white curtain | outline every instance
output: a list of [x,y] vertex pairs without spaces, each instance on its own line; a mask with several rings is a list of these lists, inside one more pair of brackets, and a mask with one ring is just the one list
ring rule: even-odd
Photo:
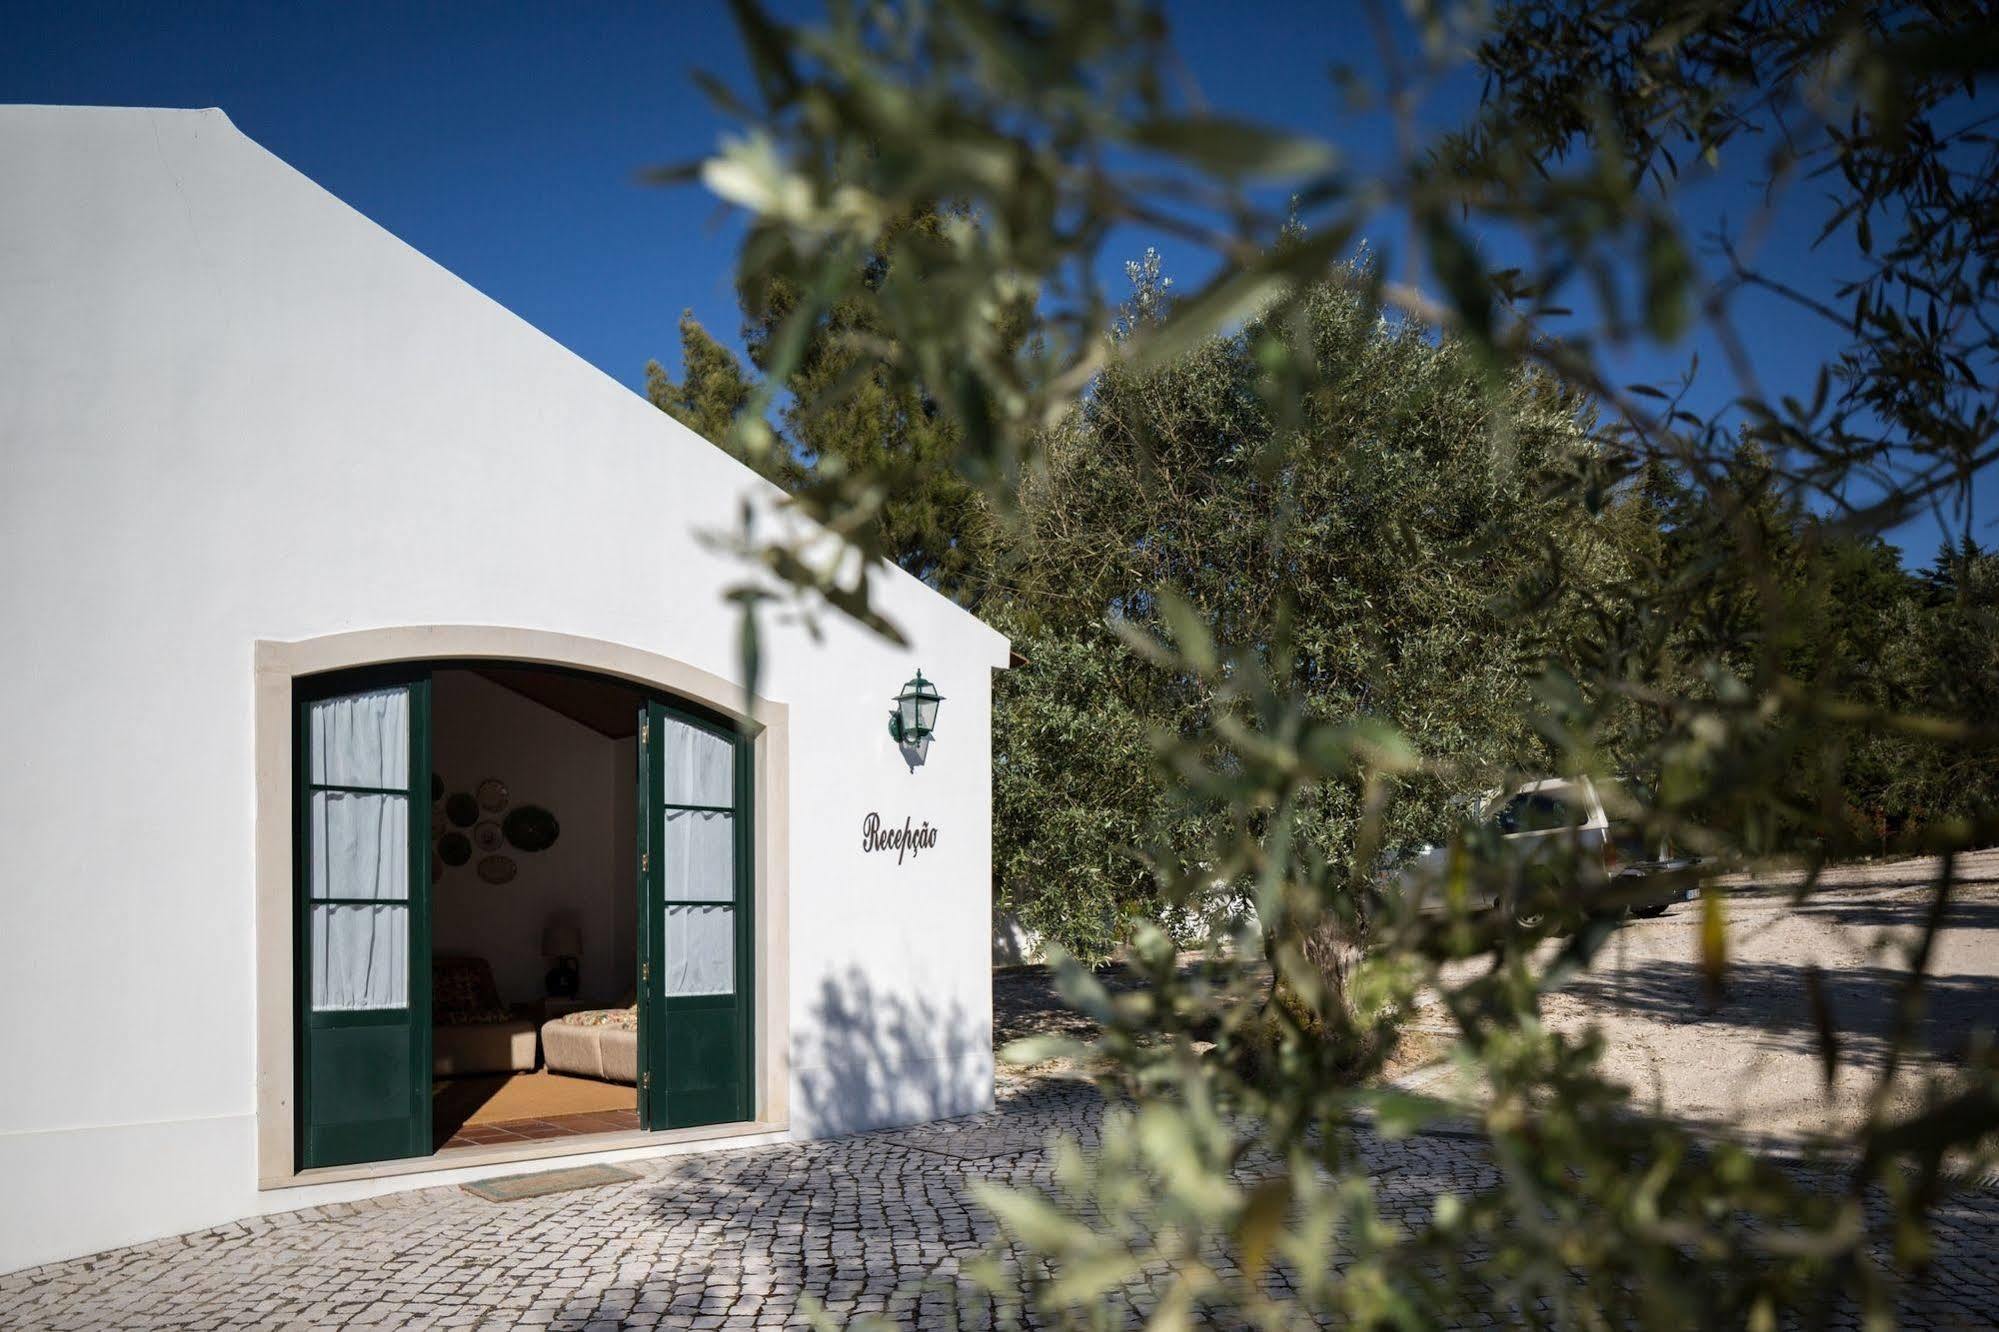
[[665,994],[669,996],[728,994],[734,991],[735,914],[733,907],[675,906],[665,908]]
[[663,803],[670,805],[699,805],[734,807],[734,745],[728,738],[669,718],[664,727],[664,780]]
[[407,797],[318,790],[310,795],[309,830],[311,854],[309,884],[312,898],[345,898],[407,900],[410,862]]
[[662,851],[663,900],[732,901],[735,895],[734,816],[727,814],[702,811],[668,810],[664,812],[664,835]]
[[409,691],[399,687],[333,698],[312,704],[309,710],[310,774],[310,784],[391,788],[408,788]]
[[[315,1010],[358,1010],[408,1007],[408,920],[406,905],[328,904],[323,898],[406,903],[409,896],[409,800],[406,795],[316,790],[309,792],[308,827],[311,975],[311,1003]],[[310,705],[308,713],[308,784],[405,790],[409,787],[409,689],[396,687],[323,700]]]
[[319,906],[312,907],[311,931],[312,1005],[315,1010],[358,1010],[408,1007],[407,908],[402,906]]

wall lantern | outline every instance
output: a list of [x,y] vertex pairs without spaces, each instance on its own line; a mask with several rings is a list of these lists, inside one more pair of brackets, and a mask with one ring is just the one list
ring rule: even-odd
[[926,680],[919,669],[915,677],[906,684],[895,700],[896,708],[889,722],[890,733],[900,745],[921,746],[933,733],[939,704],[943,701],[932,683]]

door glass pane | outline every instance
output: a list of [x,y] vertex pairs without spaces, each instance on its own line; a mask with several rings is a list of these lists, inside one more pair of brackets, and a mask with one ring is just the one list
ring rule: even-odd
[[407,1008],[408,907],[397,906],[314,906],[311,910],[311,942],[312,1007],[317,1011]]
[[668,718],[663,726],[664,750],[663,804],[672,805],[703,805],[725,807],[734,806],[734,743],[729,738]]
[[308,782],[315,785],[337,785],[403,789],[408,787],[409,733],[409,689],[400,686],[319,701],[308,706],[310,770]]
[[409,871],[408,802],[406,797],[317,790],[310,795],[309,830],[310,863],[309,886],[312,898],[349,898],[407,900]]
[[662,852],[662,900],[731,901],[735,898],[734,815],[703,811],[667,810],[664,814],[664,834]]
[[735,909],[725,906],[670,906],[665,908],[665,946],[664,993],[668,996],[710,995],[734,993]]

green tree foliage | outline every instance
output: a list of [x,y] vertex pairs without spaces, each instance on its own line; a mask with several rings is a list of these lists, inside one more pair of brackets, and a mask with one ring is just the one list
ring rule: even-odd
[[769,479],[788,488],[799,483],[804,472],[788,452],[772,451],[748,458],[736,444],[735,423],[754,397],[754,385],[735,353],[714,338],[688,310],[679,320],[683,373],[676,382],[655,359],[645,364],[646,395],[653,404],[691,429],[748,462]]
[[716,341],[688,310],[681,315],[679,329],[682,347],[683,377],[677,381],[671,378],[657,360],[648,362],[645,368],[647,397],[653,404],[710,440],[722,441],[731,437],[735,419],[752,397],[751,385],[734,353]]
[[1148,667],[1101,623],[1071,635],[1054,629],[1015,640],[1023,663],[995,681],[993,720],[994,879],[996,911],[1012,915],[1037,936],[1091,960],[1109,956],[1125,940],[1130,920],[1160,916],[1162,899],[1145,852],[1179,828],[1185,842],[1190,812],[1176,810],[1155,767]]
[[[884,363],[869,296],[889,283],[922,285],[924,259],[945,226],[942,214],[932,210],[891,228],[884,242],[854,266],[860,291],[788,331],[787,322],[799,308],[797,290],[782,277],[744,283],[740,292],[750,369],[687,313],[681,319],[683,378],[675,382],[655,360],[646,366],[647,396],[657,405],[792,492],[803,509],[823,518],[822,496],[845,495],[853,478],[867,478],[866,499],[845,509],[838,526],[860,550],[895,564],[973,607],[988,580],[993,528],[983,491],[947,466],[956,449],[955,428],[933,398]],[[778,426],[761,448],[746,447],[738,428],[752,404],[769,405],[757,372],[768,370],[787,336]]]
[[[805,329],[783,381],[789,395],[781,411],[781,437],[811,470],[800,494],[809,507],[851,478],[868,478],[867,526],[858,539],[869,550],[969,605],[977,604],[991,531],[980,488],[955,474],[947,463],[957,452],[956,426],[931,393],[895,372],[883,353],[883,332],[874,317],[874,295],[889,286],[920,290],[947,221],[943,212],[926,210],[887,229],[881,242],[859,265],[855,295],[833,303]],[[789,320],[800,311],[798,293],[786,279],[746,283],[742,292],[749,354],[759,369],[769,371]]]
[[[1934,717],[1999,718],[1999,555],[1966,538],[1941,550],[1914,594],[1897,600],[1880,616],[1874,649],[1878,663],[1867,698],[1878,707],[1900,711],[1915,709]],[[1854,813],[1864,835],[1885,847],[1933,825],[1972,824],[1999,805],[1999,767],[1988,748],[1962,744],[1939,745],[1901,734],[1866,733],[1856,739],[1855,765],[1867,780],[1855,783]]]
[[[1595,450],[1580,403],[1539,372],[1519,372],[1502,394],[1514,426],[1503,446],[1481,427],[1491,404],[1483,370],[1462,345],[1380,319],[1358,271],[1316,289],[1291,329],[1242,328],[1153,369],[1113,361],[1076,415],[1042,444],[1043,466],[1019,494],[1018,559],[981,609],[1014,634],[1027,663],[1002,680],[997,701],[1000,898],[1030,926],[1085,957],[1106,954],[1133,915],[1161,915],[1156,867],[1191,855],[1229,815],[1188,803],[1174,774],[1143,761],[1151,735],[1195,736],[1216,703],[1198,675],[1158,668],[1131,641],[1171,636],[1176,616],[1198,619],[1220,651],[1244,651],[1283,671],[1313,718],[1370,718],[1414,736],[1423,756],[1480,784],[1550,760],[1527,718],[1534,669],[1549,656],[1551,627],[1582,623],[1545,605],[1534,578],[1551,545],[1578,569],[1611,558],[1590,516],[1557,482],[1588,467]],[[1321,387],[1285,438],[1256,382],[1266,334],[1310,359]],[[1358,788],[1330,781],[1306,793],[1298,833],[1325,855],[1351,844],[1361,813]],[[1382,834],[1393,843],[1445,837],[1450,790],[1432,781],[1397,805]],[[1134,309],[1164,313],[1158,291],[1139,286]],[[1522,598],[1537,602],[1538,616],[1521,615]]]
[[[704,182],[749,214],[739,280],[769,317],[757,384],[732,433],[746,458],[788,449],[771,424],[780,391],[809,376],[794,431],[860,402],[897,447],[818,474],[799,506],[872,552],[915,469],[970,488],[1023,549],[965,565],[1020,605],[1019,637],[1052,663],[1019,755],[1047,772],[1064,735],[1107,740],[1105,768],[1062,790],[1081,812],[1145,724],[1168,785],[1115,808],[1112,837],[1149,825],[1152,881],[1170,903],[1241,883],[1256,910],[1210,938],[1208,965],[1188,977],[1164,931],[1140,927],[1132,951],[1150,986],[1112,999],[1083,967],[1063,969],[1070,999],[1098,1021],[1116,1109],[1097,1153],[1063,1152],[1055,1192],[990,1194],[1000,1228],[1034,1259],[963,1275],[1045,1321],[1087,1324],[1103,1292],[1147,1278],[1158,1327],[1210,1310],[1258,1326],[1459,1324],[1483,1314],[1595,1326],[1777,1325],[1846,1295],[1883,1320],[1898,1276],[1921,1268],[1944,1164],[1990,1151],[1999,1122],[1999,1054],[1977,1044],[1909,1105],[1893,1097],[1962,850],[1995,841],[1991,557],[1958,546],[1913,597],[1874,538],[1927,505],[1967,519],[1972,480],[1999,457],[1989,385],[1999,376],[1999,180],[1976,84],[1995,60],[1982,5],[1657,0],[1413,5],[1406,22],[1375,12],[1366,66],[1340,70],[1342,105],[1391,157],[1359,165],[1311,134],[1214,114],[1186,86],[1160,11],[1140,0],[1009,0],[836,6],[825,24],[797,29],[737,0],[756,85]],[[1698,960],[1712,986],[1729,974],[1727,904],[1710,879],[1781,849],[1929,851],[1942,857],[1926,923],[1899,958],[1897,1022],[1845,1180],[1828,1190],[1643,1112],[1600,1070],[1596,1043],[1542,1022],[1542,996],[1593,965],[1615,892],[1513,912],[1523,875],[1476,825],[1453,831],[1444,901],[1428,912],[1376,873],[1380,849],[1529,738],[1559,773],[1646,772],[1645,829],[1703,854]],[[1449,1108],[1364,1085],[1420,992],[1485,1090],[1471,1114],[1496,1183],[1390,1226],[1354,1149],[1357,1120],[1399,1132]],[[1830,291],[1798,292],[1756,266],[1769,215],[1706,242],[1686,189],[1732,169],[1776,209],[1801,188],[1829,201],[1824,238],[1847,271]],[[1766,386],[1736,299],[1745,290],[1792,303],[1845,341],[1812,383]],[[1131,227],[1199,250],[1209,277],[1167,308],[1121,309],[1097,275]],[[823,602],[874,625],[868,561],[824,562],[785,541],[756,549],[771,597]],[[1701,416],[1676,385],[1626,384],[1616,351],[1680,346],[1697,324],[1721,353],[1727,405]],[[1428,134],[1424,97],[1474,76],[1487,94],[1461,133]],[[1394,235],[1394,263],[1350,264],[1358,237]],[[1103,604],[1130,658],[1104,651]],[[820,336],[859,359],[814,362]],[[759,599],[744,598],[751,675]],[[1491,272],[1494,237],[1519,266]]]
[[[1042,465],[1022,484],[1015,525],[993,524],[968,484],[949,480],[889,507],[882,532],[892,558],[950,591],[1014,635],[1026,662],[999,680],[995,722],[997,902],[1038,935],[1086,959],[1108,957],[1136,919],[1164,920],[1186,936],[1215,914],[1171,912],[1156,869],[1200,845],[1226,811],[1193,807],[1152,757],[1155,734],[1191,735],[1211,702],[1191,678],[1157,670],[1128,643],[1130,630],[1168,635],[1159,593],[1172,592],[1224,642],[1271,649],[1283,624],[1299,690],[1322,716],[1377,716],[1410,736],[1456,783],[1412,788],[1382,817],[1385,846],[1444,839],[1453,799],[1559,762],[1527,718],[1536,674],[1621,642],[1637,645],[1647,687],[1711,696],[1706,671],[1752,676],[1765,629],[1783,632],[1785,674],[1899,712],[1949,711],[1955,697],[1927,657],[1949,559],[1926,581],[1905,573],[1884,542],[1845,534],[1778,489],[1763,447],[1744,441],[1720,473],[1754,527],[1755,561],[1730,520],[1669,463],[1653,463],[1593,514],[1567,482],[1601,460],[1590,408],[1541,372],[1516,371],[1505,406],[1513,430],[1502,450],[1484,428],[1488,387],[1464,346],[1379,317],[1355,269],[1304,306],[1303,336],[1321,386],[1297,429],[1309,442],[1281,473],[1267,470],[1276,426],[1257,386],[1257,322],[1152,370],[1113,361],[1080,409],[1041,442]],[[1982,754],[1946,766],[1933,745],[1849,745],[1836,728],[1804,734],[1784,791],[1791,814],[1765,830],[1771,846],[1789,846],[1828,802],[1861,840],[1990,805]],[[817,419],[793,400],[784,417],[788,487],[812,484],[817,459],[939,483],[935,467],[888,465],[881,391],[873,385]],[[687,378],[679,385],[649,366],[655,402],[720,437],[751,395],[751,374],[690,319],[683,319]],[[1305,834],[1328,853],[1354,836],[1355,791],[1332,783],[1310,795]],[[1134,265],[1123,333],[1164,320],[1171,296],[1155,252]],[[1644,708],[1608,714],[1599,741],[1612,767],[1638,769],[1652,741]],[[816,334],[799,383],[823,394],[833,365],[855,359],[831,328]],[[1540,582],[1551,557],[1567,574],[1552,602]],[[1241,885],[1215,883],[1211,907],[1241,900]],[[764,355],[776,316],[768,310],[751,343]],[[936,536],[955,529],[978,538],[955,545]],[[934,551],[951,550],[949,579]]]
[[[1720,475],[1731,502],[1723,507],[1665,466],[1653,465],[1613,499],[1604,523],[1625,580],[1610,599],[1618,614],[1600,629],[1607,643],[1637,645],[1624,660],[1631,680],[1651,690],[1712,701],[1726,688],[1794,687],[1891,716],[1994,716],[1990,689],[1999,647],[1999,621],[1978,609],[1979,591],[1969,592],[1969,614],[1960,614],[1955,578],[1961,569],[1975,588],[1992,560],[1971,540],[1940,553],[1932,570],[1907,572],[1892,546],[1813,513],[1777,486],[1765,449],[1745,440]],[[1895,841],[1982,815],[1999,805],[1999,758],[1988,747],[1952,745],[1803,712],[1763,737],[1782,752],[1761,823],[1737,829],[1748,847],[1790,851],[1824,836],[1853,850],[1886,851]],[[1601,740],[1607,754],[1627,768],[1638,766],[1657,740],[1655,710],[1628,704],[1603,708]],[[1732,797],[1719,785],[1709,791],[1709,820],[1724,820]]]

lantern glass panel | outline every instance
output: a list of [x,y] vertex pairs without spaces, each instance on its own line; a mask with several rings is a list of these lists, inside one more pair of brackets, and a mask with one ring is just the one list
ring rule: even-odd
[[918,699],[916,708],[920,730],[926,734],[934,730],[938,706],[940,699],[935,696],[923,696]]
[[916,700],[912,697],[905,695],[898,700],[902,727],[906,735],[913,739],[920,725],[919,709]]

